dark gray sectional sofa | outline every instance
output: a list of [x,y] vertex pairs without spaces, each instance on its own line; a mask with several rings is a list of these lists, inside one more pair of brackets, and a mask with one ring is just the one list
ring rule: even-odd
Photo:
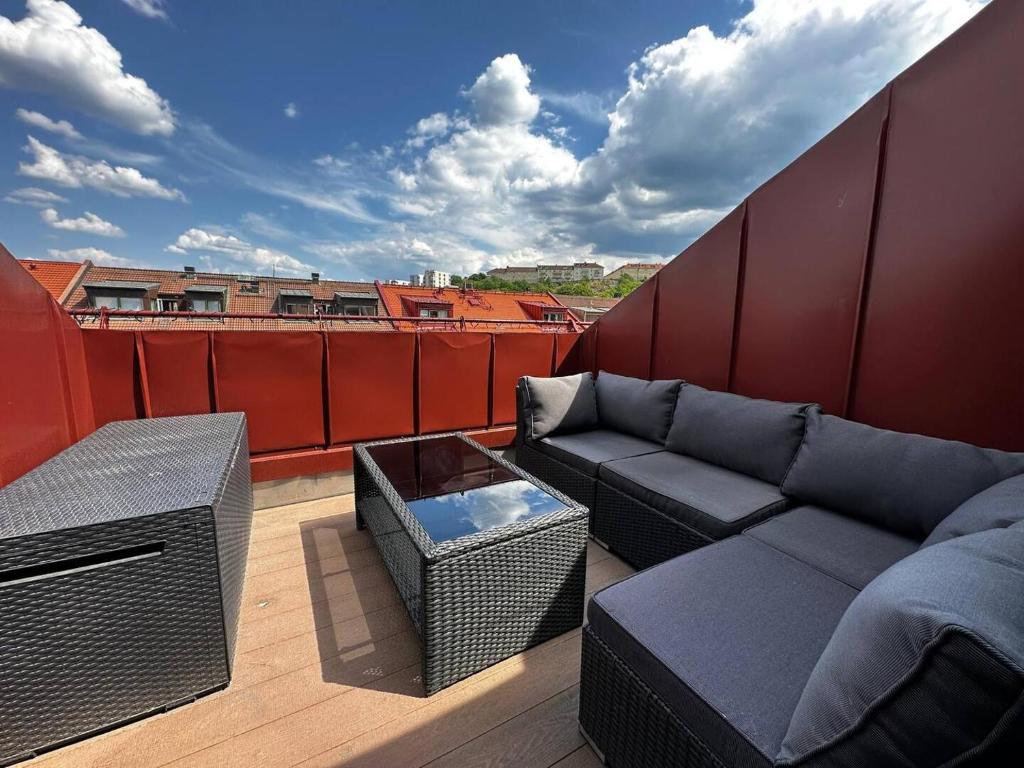
[[[546,379],[520,381],[520,441],[517,448],[527,469],[547,481],[568,481],[593,504],[592,530],[613,549],[645,570],[596,594],[588,606],[589,625],[584,628],[580,727],[611,766],[865,766],[1024,765],[1024,455],[984,449],[962,443],[878,429],[824,414],[817,406],[757,401],[676,382],[643,382],[601,373],[595,383],[588,374],[559,381],[563,396]],[[619,403],[638,409],[646,397],[654,413],[663,414],[668,390],[676,391],[670,423],[657,433],[627,411],[608,417]],[[620,443],[609,434],[631,429]],[[631,529],[645,541],[630,543]]]

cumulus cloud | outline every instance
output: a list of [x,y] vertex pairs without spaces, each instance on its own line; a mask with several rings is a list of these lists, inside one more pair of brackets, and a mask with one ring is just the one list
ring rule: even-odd
[[218,265],[208,256],[213,255],[223,257],[248,271],[263,272],[272,269],[276,272],[297,275],[315,271],[316,267],[305,263],[284,252],[254,245],[231,234],[220,232],[213,232],[199,228],[189,228],[164,250],[178,254],[197,253],[205,257],[203,261],[213,267]]
[[97,161],[80,156],[62,153],[29,135],[28,145],[23,149],[33,157],[32,162],[20,162],[18,172],[22,175],[51,182],[69,188],[87,187],[122,197],[151,197],[169,200],[186,200],[184,194],[179,190],[165,186],[155,179],[147,177],[135,168],[124,166],[113,166],[102,160]]
[[283,111],[286,117],[293,119],[299,116],[299,112],[297,107],[294,102],[289,102],[285,107]]
[[168,19],[165,0],[121,0],[127,6],[139,14],[149,18],[154,18],[164,20]]
[[411,137],[406,143],[406,147],[417,148],[422,148],[430,141],[443,136],[448,132],[452,122],[447,114],[439,112],[419,120],[409,131]]
[[17,22],[0,15],[0,86],[50,93],[76,109],[143,135],[170,135],[175,130],[175,120],[169,104],[140,77],[125,72],[120,52],[96,29],[83,25],[81,16],[68,4],[54,0],[27,0],[27,15]]
[[29,110],[22,108],[18,108],[15,113],[16,118],[23,122],[47,131],[61,135],[69,139],[82,139],[81,135],[69,121],[63,120],[55,121],[43,114],[36,111]]
[[66,203],[67,199],[62,196],[51,191],[42,189],[37,187],[25,187],[11,191],[4,198],[5,202],[29,205],[40,207],[46,207],[58,203]]
[[59,212],[51,207],[40,211],[40,218],[54,229],[86,233],[107,237],[123,237],[125,233],[120,227],[103,219],[97,215],[88,211],[80,218],[60,218]]
[[[394,252],[414,237],[430,243],[443,233],[454,256],[439,248],[437,257],[456,270],[505,264],[596,259],[611,267],[625,260],[654,260],[678,252],[756,187],[810,146],[892,78],[978,11],[986,0],[754,0],[722,35],[703,25],[664,45],[653,46],[628,68],[625,87],[617,99],[607,101],[585,93],[567,95],[536,90],[530,80],[538,76],[514,53],[496,58],[464,93],[473,107],[469,117],[448,117],[448,125],[435,141],[409,142],[390,168],[388,204],[401,223],[379,229],[379,239],[321,249],[327,259],[376,259],[378,242]],[[596,152],[578,157],[567,146],[554,115],[540,121],[541,93],[548,107],[607,123],[609,132]],[[426,135],[419,122],[409,135]],[[443,127],[443,120],[433,115],[424,119]]]
[[495,58],[488,67],[477,79],[467,94],[482,125],[504,125],[530,123],[537,115],[540,108],[540,97],[530,90],[530,70],[514,52]]
[[52,258],[60,260],[77,261],[90,260],[94,265],[119,267],[127,267],[138,266],[137,261],[113,255],[102,249],[91,247],[68,249],[48,249],[48,253]]

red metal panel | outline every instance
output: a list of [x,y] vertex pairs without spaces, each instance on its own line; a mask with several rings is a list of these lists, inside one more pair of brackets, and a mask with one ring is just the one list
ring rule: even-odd
[[1024,2],[995,2],[896,81],[879,218],[851,409],[852,418],[895,429],[921,432],[1011,450],[1024,451],[1024,217],[1020,211],[1024,200],[1024,101],[1024,70],[1019,59],[1024,30]]
[[596,356],[598,369],[622,375],[643,378],[649,378],[655,297],[658,277],[654,276],[646,281],[600,318],[595,324],[600,329]]
[[747,234],[731,390],[747,395],[779,400],[819,402],[828,412],[841,413],[845,400],[874,200],[880,137],[887,111],[888,93],[886,89],[749,198],[747,205]]
[[64,449],[73,441],[72,426],[64,380],[64,370],[55,335],[60,331],[51,312],[53,298],[0,245],[0,357],[4,364],[4,375],[0,377],[0,484],[8,483]]
[[577,372],[589,371],[593,374],[597,374],[597,346],[599,331],[599,326],[596,322],[585,330],[580,339],[578,345],[578,368]]
[[158,417],[202,413],[210,413],[213,409],[210,372],[209,334],[205,332],[173,331],[154,331],[141,333],[145,359],[145,367],[152,417]]
[[569,375],[580,371],[580,345],[582,334],[578,333],[561,333],[555,335],[555,376]]
[[141,418],[144,414],[138,377],[138,368],[135,346],[135,333],[128,331],[89,329],[82,332],[96,427],[100,427],[112,421]]
[[55,325],[61,347],[61,354],[66,382],[67,398],[72,424],[72,442],[80,440],[96,429],[93,411],[91,392],[84,348],[83,333],[77,323],[55,302],[51,302],[51,314],[55,319]]
[[418,395],[419,409],[419,432],[426,433],[486,426],[488,421],[489,380],[491,349],[491,334],[475,332],[452,333],[446,332],[429,332],[418,335],[419,379]]
[[728,389],[744,211],[741,204],[658,273],[659,296],[652,368],[652,377],[658,379],[680,378],[716,390]]
[[328,333],[331,441],[336,444],[414,434],[414,379],[416,334],[403,332],[377,333]]
[[219,412],[245,411],[248,421],[250,449],[253,453],[286,450],[325,444],[324,413],[324,341],[321,333],[310,331],[281,332],[243,331],[214,332],[215,377]]
[[546,377],[551,376],[555,336],[551,334],[499,334],[494,335],[494,356],[492,382],[492,424],[509,424],[515,422],[516,412],[516,382],[523,375]]

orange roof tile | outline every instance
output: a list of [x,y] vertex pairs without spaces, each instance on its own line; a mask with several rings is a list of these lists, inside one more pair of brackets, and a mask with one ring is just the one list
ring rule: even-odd
[[[508,292],[473,290],[463,290],[455,287],[442,289],[377,283],[387,313],[392,316],[406,316],[419,314],[413,310],[417,305],[445,303],[451,305],[451,318],[464,318],[474,330],[535,331],[539,328],[535,325],[513,326],[490,323],[486,320],[532,321],[530,307],[549,307],[563,309],[561,305],[547,293]],[[395,323],[400,326],[413,324]]]
[[82,267],[83,262],[49,261],[45,260],[19,259],[19,263],[55,298],[59,301],[70,284]]

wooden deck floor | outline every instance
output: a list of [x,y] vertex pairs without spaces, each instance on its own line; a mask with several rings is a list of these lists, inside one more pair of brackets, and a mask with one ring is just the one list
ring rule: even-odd
[[[581,737],[576,726],[581,635],[578,629],[505,661],[426,699],[422,691],[417,637],[369,535],[355,529],[352,495],[257,511],[254,523],[233,681],[230,688],[189,705],[45,755],[26,766],[129,766],[140,768],[163,766],[272,767],[335,767],[400,768],[456,766],[592,768],[600,763]],[[632,573],[631,568],[591,542],[588,549],[587,590],[589,594]]]

